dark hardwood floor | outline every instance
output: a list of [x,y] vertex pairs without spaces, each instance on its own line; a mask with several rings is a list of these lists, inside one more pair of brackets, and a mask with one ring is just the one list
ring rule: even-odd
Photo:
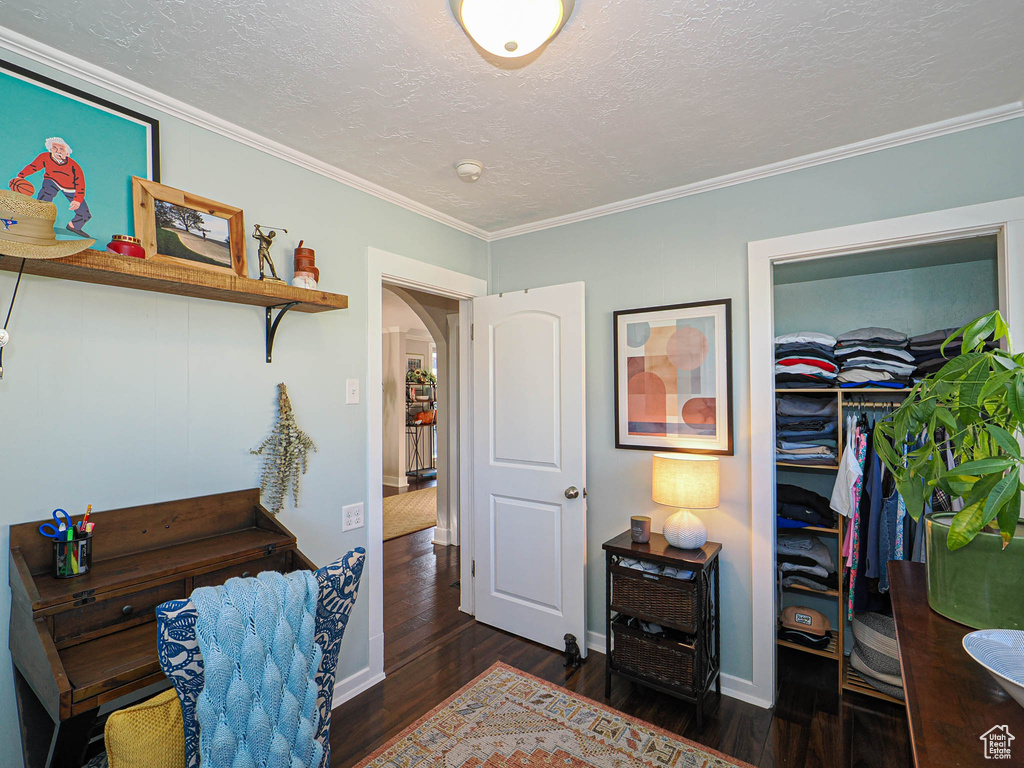
[[581,670],[565,669],[560,653],[482,624],[458,612],[459,590],[449,586],[459,578],[457,547],[433,547],[430,529],[384,543],[385,618],[385,681],[333,710],[331,742],[333,768],[349,768],[363,762],[370,754],[498,660],[760,768],[908,768],[912,763],[903,708],[850,693],[839,700],[835,687],[835,662],[780,648],[780,690],[775,710],[765,710],[728,697],[709,696],[704,733],[696,731],[692,706],[616,677],[610,701],[604,699],[604,655],[592,651]]

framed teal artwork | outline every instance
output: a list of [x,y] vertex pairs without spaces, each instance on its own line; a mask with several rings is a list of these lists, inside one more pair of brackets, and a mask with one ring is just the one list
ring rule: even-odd
[[132,175],[159,181],[159,121],[0,59],[0,102],[3,106],[3,118],[0,122],[0,181],[14,191],[41,200],[53,202],[57,208],[56,234],[59,240],[90,236],[102,248],[114,234],[132,234],[134,230]]

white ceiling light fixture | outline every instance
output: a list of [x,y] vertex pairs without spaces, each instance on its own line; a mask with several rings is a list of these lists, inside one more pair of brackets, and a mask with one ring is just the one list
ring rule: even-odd
[[571,14],[574,6],[574,0],[450,0],[450,5],[455,16],[466,32],[477,44],[492,54],[506,58],[521,57],[533,52],[560,31]]
[[483,165],[478,161],[468,159],[457,162],[455,166],[458,177],[464,182],[469,183],[475,182],[481,177],[483,170]]

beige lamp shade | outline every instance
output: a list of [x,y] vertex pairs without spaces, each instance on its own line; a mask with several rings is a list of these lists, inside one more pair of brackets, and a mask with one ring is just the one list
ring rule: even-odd
[[652,499],[657,503],[673,507],[691,509],[710,509],[719,507],[719,458],[712,456],[685,454],[654,454],[653,459],[652,486]]

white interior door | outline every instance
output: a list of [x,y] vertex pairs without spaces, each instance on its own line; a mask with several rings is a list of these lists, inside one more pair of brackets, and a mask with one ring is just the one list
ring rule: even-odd
[[473,332],[474,463],[473,510],[474,521],[475,613],[479,621],[558,649],[564,648],[564,634],[572,633],[586,655],[585,626],[586,504],[584,490],[586,474],[585,447],[584,284],[580,282],[474,299]]

